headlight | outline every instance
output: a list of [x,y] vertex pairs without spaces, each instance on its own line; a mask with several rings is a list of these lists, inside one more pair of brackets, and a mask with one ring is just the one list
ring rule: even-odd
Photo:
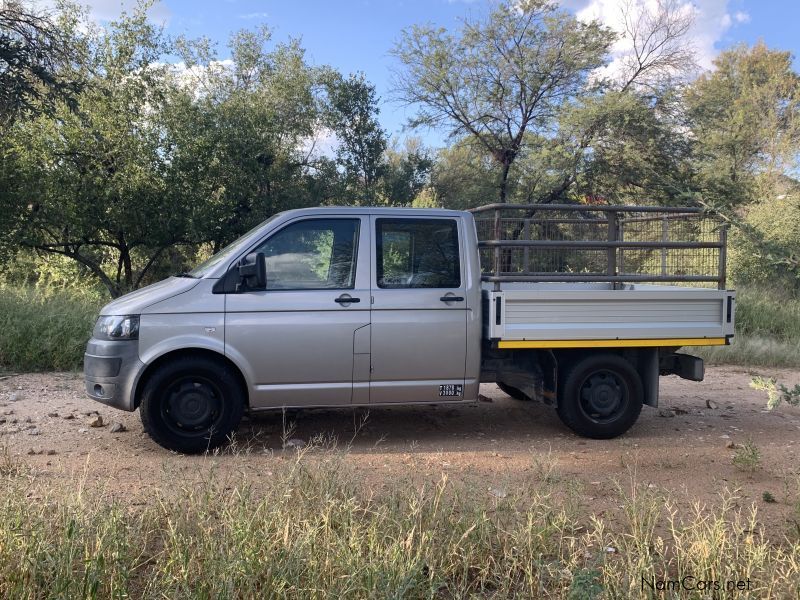
[[101,316],[98,320],[94,329],[93,336],[98,339],[111,340],[129,340],[138,339],[139,327],[139,315],[127,315],[125,316]]

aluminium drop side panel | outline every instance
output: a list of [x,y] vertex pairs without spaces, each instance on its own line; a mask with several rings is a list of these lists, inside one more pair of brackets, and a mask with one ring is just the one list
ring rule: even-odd
[[488,310],[484,322],[485,335],[491,339],[511,341],[534,340],[601,340],[707,338],[722,338],[733,335],[733,291],[669,286],[634,286],[621,290],[601,290],[594,288],[582,288],[580,284],[569,284],[557,289],[507,289],[501,292],[484,290],[484,305]]

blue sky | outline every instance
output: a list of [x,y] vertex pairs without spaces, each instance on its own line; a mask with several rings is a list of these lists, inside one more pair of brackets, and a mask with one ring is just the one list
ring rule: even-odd
[[[402,29],[416,23],[431,23],[449,28],[458,26],[459,19],[469,15],[480,16],[490,6],[485,0],[163,0],[152,11],[153,19],[165,24],[168,34],[193,36],[206,36],[218,42],[221,59],[226,57],[225,41],[231,31],[264,23],[274,29],[274,40],[300,37],[313,64],[328,64],[345,73],[360,71],[375,85],[382,99],[380,120],[390,135],[404,136],[409,133],[402,128],[410,112],[391,100],[391,70],[397,65],[389,52]],[[800,37],[796,34],[800,16],[800,0],[694,0],[695,24],[691,34],[701,65],[709,69],[714,55],[720,50],[742,42],[750,44],[763,40],[769,46],[800,54]],[[618,14],[620,0],[563,0],[562,5],[580,15],[597,18],[613,26]],[[95,18],[102,21],[118,14],[122,5],[130,6],[131,0],[88,0]],[[419,132],[428,144],[439,145],[443,136],[436,132]]]

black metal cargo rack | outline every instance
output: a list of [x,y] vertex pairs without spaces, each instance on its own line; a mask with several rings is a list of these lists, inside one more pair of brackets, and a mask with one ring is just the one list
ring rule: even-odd
[[725,289],[727,225],[714,215],[700,208],[582,204],[491,204],[473,209],[479,241],[483,281],[494,282],[496,291],[503,282],[610,282],[616,287],[625,283],[688,283],[706,286],[716,283],[719,289]]

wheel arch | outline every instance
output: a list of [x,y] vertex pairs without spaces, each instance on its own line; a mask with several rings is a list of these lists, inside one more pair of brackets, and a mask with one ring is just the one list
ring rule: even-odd
[[618,349],[610,348],[563,350],[554,352],[557,371],[556,379],[559,386],[563,384],[561,374],[566,371],[574,364],[590,356],[605,355],[613,355],[618,356],[628,361],[637,372],[641,380],[644,394],[643,399],[643,404],[653,407],[658,407],[659,387],[659,348],[644,347],[642,348],[622,348]]
[[139,407],[141,400],[141,394],[153,372],[162,365],[177,358],[194,357],[203,357],[212,359],[230,368],[235,375],[243,393],[248,407],[250,403],[249,387],[241,369],[231,359],[216,351],[204,348],[183,348],[166,352],[148,363],[141,373],[134,387],[133,402],[134,410]]

